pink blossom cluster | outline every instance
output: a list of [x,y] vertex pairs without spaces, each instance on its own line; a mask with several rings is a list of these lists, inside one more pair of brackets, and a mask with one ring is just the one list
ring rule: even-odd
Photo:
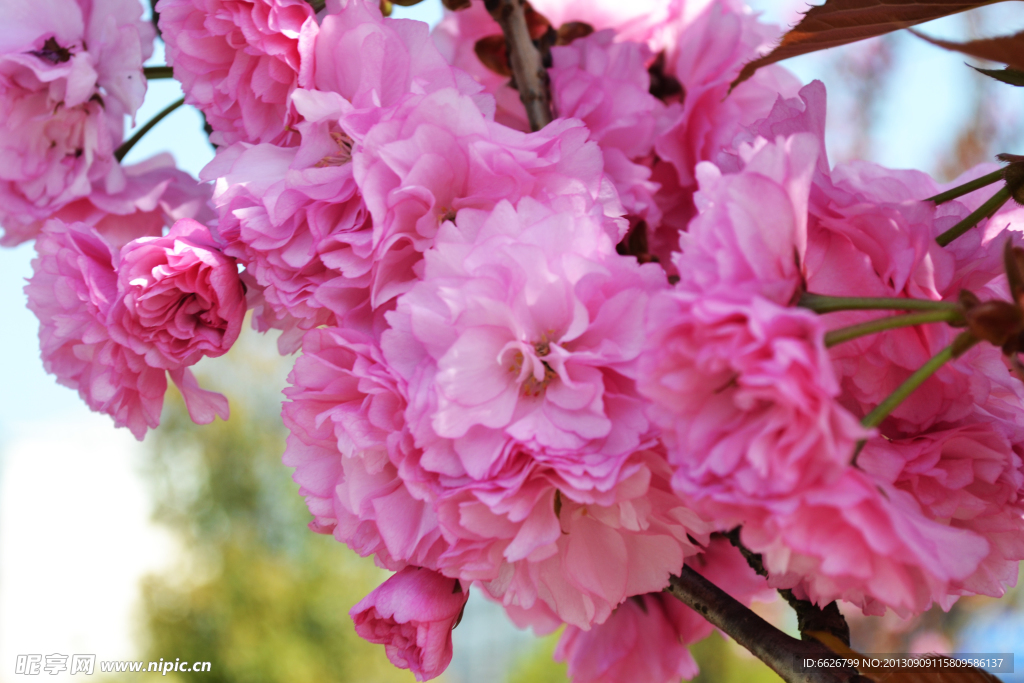
[[157,426],[169,375],[186,399],[192,418],[201,423],[228,414],[226,399],[201,389],[189,368],[202,357],[224,354],[238,336],[247,305],[235,260],[223,254],[206,225],[216,216],[208,205],[210,192],[177,168],[169,153],[127,167],[120,164],[126,117],[134,117],[147,91],[142,62],[152,54],[155,30],[134,0],[50,0],[42,3],[11,2],[0,8],[0,107],[4,128],[0,140],[0,218],[4,231],[0,244],[11,246],[36,238],[34,273],[26,289],[30,307],[40,319],[40,341],[44,366],[63,384],[77,390],[91,409],[112,415],[117,426],[126,426],[141,440],[147,429]]
[[[189,102],[204,111],[218,149],[199,186],[164,157],[123,169],[114,156],[123,116],[138,107],[148,28],[118,4],[78,1],[81,23],[51,24],[0,35],[0,103],[18,140],[0,148],[7,242],[39,237],[28,303],[40,320],[43,361],[50,372],[139,437],[157,424],[169,373],[197,423],[228,415],[224,397],[200,389],[189,367],[232,347],[248,309],[257,330],[276,329],[282,354],[296,353],[281,415],[289,433],[284,457],[314,518],[309,525],[396,573],[351,610],[357,632],[422,681],[438,676],[452,659],[452,634],[472,589],[500,602],[514,623],[545,634],[565,625],[556,654],[578,683],[640,680],[670,683],[698,672],[687,646],[712,632],[709,623],[663,590],[688,565],[741,601],[768,599],[777,587],[822,606],[839,599],[870,614],[912,615],[972,594],[1000,595],[1015,581],[1024,546],[1024,386],[1010,374],[1000,348],[982,343],[944,365],[879,423],[865,419],[961,331],[943,323],[907,326],[836,343],[832,332],[878,318],[878,311],[814,312],[809,295],[956,302],[964,289],[985,300],[1011,298],[1001,254],[1007,241],[1021,242],[1024,210],[1010,205],[946,249],[934,239],[982,204],[984,191],[936,206],[924,200],[943,189],[925,174],[854,162],[831,167],[824,151],[825,89],[819,81],[803,86],[782,67],[768,67],[729,93],[730,81],[777,36],[736,0],[686,2],[537,0],[532,9],[558,37],[548,56],[553,122],[532,133],[516,88],[477,48],[502,32],[480,0],[447,15],[433,33],[420,22],[384,17],[376,0],[329,0],[319,14],[305,0],[161,0],[157,6],[169,60]],[[760,556],[768,577],[758,576],[722,534],[737,529],[744,549]],[[79,135],[94,146],[42,137],[33,126]],[[106,126],[103,138],[64,122],[73,109],[82,126]]]

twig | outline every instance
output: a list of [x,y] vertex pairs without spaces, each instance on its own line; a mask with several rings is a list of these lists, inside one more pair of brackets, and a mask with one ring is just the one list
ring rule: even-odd
[[853,668],[831,668],[803,667],[803,660],[809,658],[822,658],[835,659],[835,654],[816,640],[797,640],[779,630],[689,567],[684,567],[679,576],[671,576],[668,591],[751,652],[789,683],[847,683],[858,679],[859,673]]
[[[807,633],[818,632],[826,632],[832,634],[846,645],[850,646],[850,629],[835,601],[821,608],[806,600],[798,599],[790,589],[779,589],[780,593],[797,615],[799,630],[803,639],[808,640]],[[762,557],[745,547],[740,540],[740,526],[723,535],[742,553],[751,569],[767,579],[768,575],[763,565]]]
[[486,8],[501,27],[507,43],[510,62],[514,79],[527,113],[531,128],[536,132],[552,121],[548,75],[543,63],[541,54],[532,41],[527,23],[522,0],[485,0]]

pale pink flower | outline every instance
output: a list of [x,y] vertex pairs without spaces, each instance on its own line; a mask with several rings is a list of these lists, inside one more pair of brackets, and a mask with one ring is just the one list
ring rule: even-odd
[[225,252],[239,260],[260,287],[266,303],[278,317],[291,319],[300,330],[338,322],[338,317],[368,299],[372,264],[372,228],[369,215],[359,194],[347,156],[349,143],[336,144],[337,163],[319,161],[306,165],[296,149],[265,144],[251,146],[241,143],[220,151],[203,172],[204,178],[217,178],[213,201],[220,215],[216,232],[225,245]]
[[175,78],[181,82],[188,102],[202,110],[213,131],[211,141],[218,145],[228,145],[238,141],[294,144],[295,136],[291,128],[299,119],[289,104],[289,97],[295,88],[307,85],[312,77],[313,50],[318,28],[313,10],[305,0],[160,0],[156,8],[160,15],[160,26],[165,43],[168,64],[173,65]]
[[356,632],[371,643],[384,644],[388,659],[397,667],[411,670],[418,681],[429,680],[438,676],[446,669],[452,658],[452,631],[460,619],[468,597],[468,590],[463,589],[458,581],[419,567],[408,567],[395,574],[353,607],[350,613],[355,623]]
[[742,511],[730,497],[717,513],[710,498],[701,507],[726,526],[742,523],[741,539],[746,547],[762,556],[772,587],[794,588],[796,594],[822,606],[838,598],[853,603],[867,614],[883,615],[887,607],[904,617],[924,611],[935,602],[947,609],[955,599],[949,591],[972,575],[990,551],[988,542],[976,534],[929,518],[911,494],[855,468],[848,468],[839,479],[769,505],[754,504]]
[[465,74],[453,69],[438,51],[431,40],[428,26],[422,22],[382,17],[378,3],[371,0],[330,0],[315,47],[316,59],[311,89],[340,94],[353,108],[360,110],[388,108],[396,105],[410,93],[423,94],[446,88],[457,88],[467,94],[474,94],[481,89]]
[[675,474],[673,486],[696,500],[711,494],[719,504],[733,498],[739,505],[748,500],[786,499],[814,485],[838,478],[852,457],[856,442],[869,434],[837,401],[839,389],[824,343],[825,330],[819,316],[805,310],[785,308],[757,296],[747,299],[680,290],[659,295],[650,307],[645,351],[640,360],[639,389],[653,401],[648,413],[660,427]]
[[[90,194],[66,205],[51,216],[67,223],[82,222],[94,225],[107,242],[115,249],[140,236],[159,236],[163,230],[181,218],[192,218],[202,222],[210,222],[215,216],[207,205],[210,195],[209,188],[175,167],[174,158],[168,154],[160,154],[138,164],[123,167],[125,185],[118,192],[110,193],[97,189]],[[10,224],[0,244],[12,246],[34,238],[42,228],[43,220],[28,224]]]
[[384,363],[381,352],[370,339],[350,330],[323,328],[306,332],[301,354],[290,374],[283,411],[284,422],[291,432],[284,457],[285,464],[296,468],[294,476],[314,518],[310,528],[322,533],[330,533],[363,556],[374,555],[383,566],[396,570],[408,563],[436,569],[438,555],[446,549],[430,499],[433,490],[431,478],[416,468],[418,455],[404,421],[405,385]]
[[122,247],[117,268],[118,295],[109,312],[111,337],[144,358],[148,366],[172,370],[193,365],[202,357],[217,357],[227,352],[239,335],[246,309],[244,288],[239,278],[236,261],[219,251],[208,229],[194,220],[183,219],[175,223],[166,236],[140,237]]
[[124,115],[133,115],[142,102],[146,87],[141,64],[152,52],[153,28],[141,18],[142,8],[133,0],[46,0],[42,2],[5,2],[0,10],[0,135],[0,219],[8,231],[5,243],[23,239],[27,227],[48,218],[63,206],[95,191],[115,193],[122,191],[125,181],[113,153],[123,137]]
[[696,167],[701,189],[695,200],[700,213],[691,223],[688,231],[678,237],[682,253],[674,256],[674,264],[679,273],[679,286],[687,291],[736,293],[740,291],[757,294],[784,306],[790,303],[801,287],[806,258],[808,195],[821,147],[811,134],[800,133],[787,138],[780,137],[770,142],[762,138],[740,146],[739,155],[745,165],[739,173],[725,175],[711,163],[705,162]]
[[[477,481],[462,477],[465,485],[448,484],[436,504],[439,523],[450,548],[440,557],[440,572],[482,582],[488,593],[524,622],[548,621],[552,617],[585,630],[608,619],[615,607],[630,596],[659,591],[668,585],[668,577],[707,542],[709,526],[672,493],[669,484],[670,471],[661,453],[642,451],[633,454],[618,468],[615,485],[608,490],[584,489],[528,451],[510,449],[500,468],[494,468],[487,478]],[[424,457],[423,466],[437,466]]]
[[434,239],[440,226],[454,219],[459,211],[468,208],[490,210],[500,201],[518,202],[524,196],[548,202],[568,194],[586,210],[595,205],[603,212],[607,229],[617,240],[626,229],[619,217],[623,212],[613,189],[603,173],[600,149],[588,139],[588,131],[579,121],[559,120],[535,133],[525,134],[495,123],[479,110],[473,99],[450,88],[424,96],[410,98],[357,142],[352,152],[356,179],[374,222],[375,265],[370,302],[376,308],[408,289],[416,277],[414,267]]
[[673,27],[665,62],[665,73],[678,80],[683,90],[682,106],[675,120],[655,141],[658,160],[653,167],[651,179],[662,187],[655,197],[663,213],[662,225],[649,225],[648,243],[651,252],[674,274],[670,254],[679,249],[678,236],[697,212],[692,196],[697,187],[697,164],[707,160],[727,171],[735,171],[735,141],[752,125],[769,115],[777,99],[795,97],[800,86],[796,78],[782,67],[774,65],[762,69],[730,93],[728,88],[743,66],[771,48],[779,35],[778,28],[763,24],[739,2],[732,0],[716,0],[696,5],[690,15],[690,3],[686,3],[686,19]]
[[[570,625],[566,627],[555,651],[555,661],[567,661],[569,678],[575,683],[618,683],[622,681],[642,681],[654,683],[670,683],[692,678],[698,673],[698,667],[686,646],[699,641],[711,634],[714,629],[706,619],[669,594],[660,592],[631,597],[619,605],[606,622],[586,631]],[[766,581],[752,570],[740,553],[723,538],[715,536],[703,553],[687,559],[687,563],[740,601],[749,605],[752,598],[772,599],[774,591],[768,588]]]
[[927,516],[955,528],[971,532],[988,541],[990,550],[972,574],[950,586],[950,594],[983,594],[998,597],[1016,582],[1019,562],[1024,556],[1024,468],[1020,454],[998,430],[998,423],[967,425],[945,430],[930,431],[913,438],[892,441],[877,439],[870,442],[858,458],[859,467],[913,496]]
[[[410,384],[410,394],[430,396],[412,404],[406,414],[417,440],[432,460],[444,456],[452,472],[482,479],[514,443],[527,448],[556,466],[564,460],[569,478],[581,460],[592,459],[604,470],[641,445],[649,429],[641,401],[633,386],[634,364],[643,342],[642,320],[648,297],[665,286],[660,269],[615,254],[596,210],[580,217],[568,211],[557,212],[526,198],[516,208],[504,201],[491,213],[463,209],[456,224],[446,223],[433,249],[427,253],[423,277],[399,302],[383,341],[386,358]],[[604,475],[591,470],[579,485],[599,485]]]
[[[965,283],[978,290],[998,275],[998,270],[978,268],[983,260],[995,264],[1004,239],[990,238],[983,246],[973,234],[969,242],[950,250],[937,246],[934,238],[968,214],[969,208],[956,200],[937,206],[920,200],[938,193],[938,186],[926,175],[916,171],[894,171],[861,161],[837,166],[828,177],[818,178],[809,208],[809,241],[805,263],[806,289],[817,294],[877,297],[905,297],[933,300],[955,300]],[[958,331],[940,323],[896,330],[843,343],[830,351],[844,394],[844,402],[856,415],[866,415],[923,364],[953,341]],[[987,397],[989,382],[1005,382],[1005,371],[988,364],[996,374],[974,373],[969,366],[999,351],[982,347],[941,368],[893,411],[880,430],[889,437],[911,436],[942,423],[950,424],[967,417]],[[837,312],[823,317],[827,325],[833,329],[880,317],[877,312]],[[958,263],[977,263],[971,275]]]
[[[36,242],[37,257],[33,262],[34,273],[26,288],[30,308],[40,320],[40,342],[44,366],[61,384],[77,390],[92,410],[112,415],[116,426],[127,426],[140,441],[147,429],[158,426],[168,375],[166,366],[153,367],[127,344],[127,333],[109,314],[123,295],[118,286],[118,254],[93,227],[83,223],[66,224],[54,219],[47,223]],[[170,377],[181,391],[193,420],[198,423],[209,423],[217,414],[226,419],[229,410],[224,397],[201,389],[188,368],[180,365],[169,370]]]
[[678,104],[668,107],[650,93],[650,77],[646,64],[653,58],[645,44],[628,42],[615,42],[616,35],[609,29],[551,49],[553,65],[548,71],[551,83],[552,106],[560,117],[581,119],[591,131],[591,139],[598,143],[604,157],[605,172],[614,184],[627,213],[645,219],[651,226],[660,223],[660,212],[652,197],[660,186],[650,181],[650,168],[635,160],[644,160],[652,154],[655,138],[677,113]]

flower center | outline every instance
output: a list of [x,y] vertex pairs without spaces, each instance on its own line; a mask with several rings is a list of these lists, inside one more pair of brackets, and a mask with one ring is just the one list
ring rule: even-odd
[[509,373],[517,376],[516,382],[520,384],[523,396],[535,398],[541,396],[552,380],[556,378],[557,374],[547,361],[543,360],[550,352],[550,344],[546,341],[530,344],[522,342],[514,341],[508,343],[499,353],[498,362],[507,368]]
[[332,154],[327,155],[314,165],[319,168],[335,166],[340,166],[349,163],[352,157],[352,147],[353,143],[352,139],[343,132],[331,132],[330,135],[338,146],[338,151]]

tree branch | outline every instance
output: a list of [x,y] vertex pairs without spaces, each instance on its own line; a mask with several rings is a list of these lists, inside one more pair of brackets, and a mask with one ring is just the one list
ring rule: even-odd
[[522,0],[485,0],[486,7],[492,16],[500,25],[507,42],[509,59],[514,79],[533,131],[539,130],[552,121],[548,75],[544,67],[541,54],[534,44],[529,32]]
[[850,683],[861,679],[857,671],[851,668],[833,668],[803,667],[804,658],[836,658],[836,654],[815,639],[798,640],[782,632],[691,568],[685,566],[679,576],[671,576],[668,591],[751,652],[789,683]]
[[[846,645],[850,646],[850,629],[835,601],[821,608],[806,600],[798,599],[790,589],[779,589],[780,593],[797,615],[799,630],[803,639],[808,640],[807,634],[813,632],[826,632],[832,634]],[[744,546],[740,540],[740,526],[723,535],[742,553],[750,567],[763,577],[768,577],[761,557]]]

